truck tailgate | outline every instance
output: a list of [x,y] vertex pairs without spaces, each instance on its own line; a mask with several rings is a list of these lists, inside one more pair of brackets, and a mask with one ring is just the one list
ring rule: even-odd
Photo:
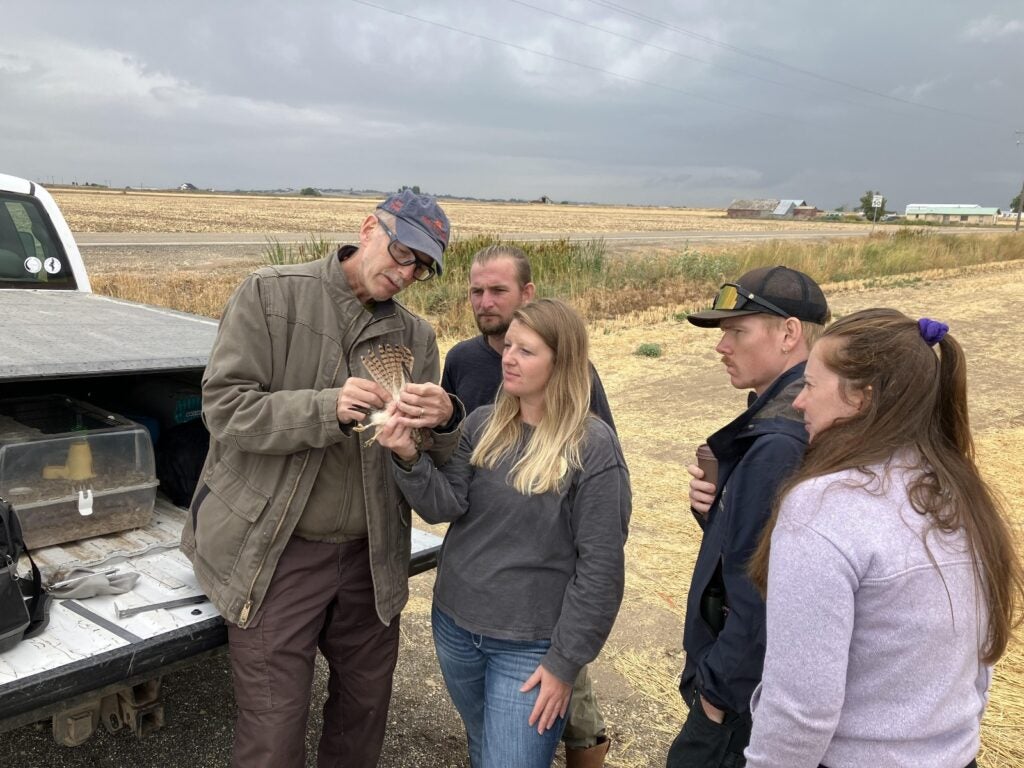
[[3,290],[0,296],[0,379],[14,380],[179,370],[205,367],[217,331],[217,320],[77,291],[41,290]]
[[[141,577],[132,591],[121,595],[52,601],[49,625],[39,636],[23,641],[0,656],[0,732],[41,719],[70,704],[75,697],[133,679],[157,676],[174,664],[217,649],[226,643],[226,626],[214,607],[207,601],[176,608],[159,609],[119,619],[116,606],[132,607],[201,595],[190,564],[177,547],[187,511],[158,496],[154,523],[146,528],[34,551],[33,556],[48,582],[55,570],[79,566],[137,572]],[[436,534],[413,529],[410,575],[434,568],[442,539]]]

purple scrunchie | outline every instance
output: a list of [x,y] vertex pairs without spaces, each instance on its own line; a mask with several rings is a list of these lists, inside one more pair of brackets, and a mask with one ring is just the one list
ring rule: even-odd
[[918,320],[919,332],[924,341],[930,346],[933,346],[945,337],[949,329],[947,324],[927,318],[922,318]]

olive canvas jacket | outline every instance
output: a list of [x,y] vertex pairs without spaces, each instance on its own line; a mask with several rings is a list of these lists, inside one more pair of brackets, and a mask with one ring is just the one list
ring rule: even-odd
[[[367,435],[341,429],[335,409],[341,385],[349,376],[369,377],[359,358],[383,343],[408,346],[414,354],[413,381],[437,382],[441,371],[434,330],[393,299],[364,307],[352,292],[338,261],[356,250],[348,245],[324,259],[307,264],[259,269],[240,285],[226,307],[203,379],[203,417],[211,436],[210,448],[182,539],[182,549],[192,562],[199,584],[227,621],[244,628],[259,622],[259,610],[281,555],[301,515],[317,478],[326,448],[345,440],[357,441],[359,460],[347,468],[348,476],[323,480],[364,493],[371,567],[378,616],[386,624],[402,610],[408,598],[408,567],[411,547],[410,506],[398,489],[390,468],[390,452],[375,443],[364,447]],[[424,440],[434,461],[443,464],[458,444],[460,427],[448,432],[432,431]],[[465,412],[455,403],[459,424]]]

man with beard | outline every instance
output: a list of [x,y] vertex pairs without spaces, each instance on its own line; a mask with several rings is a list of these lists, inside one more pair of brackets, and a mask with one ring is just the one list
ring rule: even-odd
[[[515,310],[534,298],[535,292],[530,263],[525,253],[518,247],[500,244],[485,247],[474,254],[470,275],[470,299],[475,319],[481,335],[459,342],[446,355],[441,385],[447,391],[457,396],[464,403],[467,415],[479,406],[493,403],[502,380],[501,357],[504,346],[505,334]],[[591,411],[614,429],[614,423],[603,387],[595,368],[591,365],[592,376]]]
[[[474,255],[470,273],[470,301],[480,335],[456,344],[446,356],[441,386],[462,401],[467,415],[478,407],[493,403],[502,381],[502,355],[507,331],[514,311],[534,298],[535,290],[529,261],[524,251],[517,247],[499,244],[483,248]],[[610,745],[605,732],[605,724],[592,689],[588,669],[585,665],[576,679],[562,739],[566,746],[566,768],[596,768],[602,766]],[[602,384],[595,368],[591,363],[591,387],[590,410],[614,430],[614,423]]]

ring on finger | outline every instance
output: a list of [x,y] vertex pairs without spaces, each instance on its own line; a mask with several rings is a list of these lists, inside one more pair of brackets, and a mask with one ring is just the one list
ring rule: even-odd
[[423,407],[421,407],[419,416],[421,417],[422,419],[425,413],[425,408]]

